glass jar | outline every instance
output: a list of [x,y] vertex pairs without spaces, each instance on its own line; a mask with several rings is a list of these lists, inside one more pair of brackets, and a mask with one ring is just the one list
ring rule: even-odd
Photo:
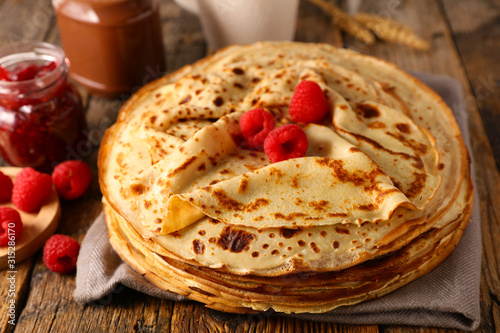
[[11,44],[0,49],[0,67],[2,71],[0,77],[0,151],[4,159],[12,165],[22,167],[32,167],[41,171],[50,172],[56,164],[63,161],[71,156],[68,152],[74,152],[79,144],[85,143],[86,123],[80,95],[76,89],[67,80],[69,64],[62,49],[57,46],[40,42],[23,42]]
[[165,63],[158,0],[53,0],[60,35],[63,47],[72,65],[70,76],[78,83],[84,86],[92,93],[106,97],[116,97],[123,93],[129,93],[150,81],[163,75],[165,71]]

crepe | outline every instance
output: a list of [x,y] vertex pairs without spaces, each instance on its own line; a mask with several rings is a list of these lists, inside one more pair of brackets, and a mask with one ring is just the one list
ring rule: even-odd
[[[105,135],[99,152],[99,179],[105,202],[105,215],[116,251],[135,268],[148,271],[152,281],[170,290],[180,291],[212,307],[237,311],[273,309],[286,312],[321,312],[384,294],[418,277],[442,261],[455,245],[468,221],[473,198],[469,174],[469,160],[460,132],[451,112],[438,95],[418,81],[387,62],[328,45],[285,42],[264,42],[245,46],[232,46],[140,89],[123,107],[116,122]],[[301,124],[309,143],[306,156],[271,164],[264,152],[247,148],[241,143],[240,116],[255,107],[265,108],[274,116],[278,126],[292,122],[288,114],[288,106],[296,85],[303,80],[315,81],[321,87],[328,102],[329,111],[324,120],[316,124]],[[379,271],[372,263],[380,260],[391,267],[403,257],[406,261],[398,269]],[[300,286],[287,286],[284,277],[300,276]],[[274,293],[254,292],[255,284]],[[300,298],[304,305],[295,304]]]

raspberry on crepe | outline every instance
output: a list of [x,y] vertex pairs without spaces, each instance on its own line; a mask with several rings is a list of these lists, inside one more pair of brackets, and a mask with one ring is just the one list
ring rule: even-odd
[[264,149],[270,160],[274,163],[293,158],[305,157],[308,146],[308,139],[302,128],[294,124],[287,124],[279,127],[271,131],[264,142]]
[[292,120],[298,123],[315,123],[320,121],[325,117],[328,112],[328,104],[321,88],[316,82],[310,81],[301,81],[296,87],[290,102],[289,113]]
[[249,111],[243,114],[240,119],[240,126],[242,134],[247,144],[251,148],[261,150],[263,149],[265,139],[271,130],[273,130],[275,126],[275,121],[273,116],[267,111],[261,108],[257,108]]

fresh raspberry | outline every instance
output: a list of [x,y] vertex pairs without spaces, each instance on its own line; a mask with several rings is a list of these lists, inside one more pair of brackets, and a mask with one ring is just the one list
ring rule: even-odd
[[45,199],[49,196],[52,188],[52,180],[50,175],[39,172],[28,166],[19,172],[14,179],[12,194],[12,203],[19,209],[26,212],[32,212],[40,208]]
[[288,159],[301,157],[305,156],[308,146],[308,142],[307,137],[302,128],[295,124],[289,124],[287,125],[281,126],[271,131],[264,142],[264,149],[269,159],[274,163]]
[[273,116],[267,111],[261,108],[257,108],[249,111],[243,114],[240,120],[240,128],[243,136],[246,142],[249,147],[255,149],[262,150],[265,138],[266,138],[270,131],[274,129],[275,125],[275,121]]
[[290,102],[289,109],[289,115],[294,122],[301,123],[315,123],[322,120],[328,112],[328,104],[321,88],[316,82],[310,81],[301,81],[297,86]]
[[75,240],[68,236],[59,234],[54,234],[46,241],[43,251],[43,261],[45,264],[51,271],[63,274],[71,272],[75,269],[80,248],[79,243]]
[[77,160],[70,160],[61,163],[54,168],[52,175],[52,180],[59,195],[61,198],[68,200],[74,199],[80,197],[87,189],[91,182],[92,176],[92,172],[89,166],[85,162]]
[[0,207],[0,246],[7,246],[10,241],[14,241],[20,238],[23,228],[22,220],[19,213],[14,209],[10,207]]
[[0,171],[0,203],[3,203],[8,202],[11,200],[13,185],[11,178]]

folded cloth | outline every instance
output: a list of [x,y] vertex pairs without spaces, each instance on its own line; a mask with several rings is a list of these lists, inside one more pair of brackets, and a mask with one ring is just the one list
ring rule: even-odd
[[[476,198],[471,219],[458,245],[451,255],[430,273],[381,298],[348,307],[342,307],[323,314],[303,314],[289,315],[300,319],[349,324],[395,324],[440,327],[473,330],[479,326],[480,315],[479,294],[481,255],[481,240],[479,206]],[[76,287],[73,296],[77,302],[86,303],[98,300],[103,302],[114,292],[123,290],[122,285],[153,296],[178,301],[187,298],[158,288],[150,283],[141,275],[124,263],[114,251],[109,242],[104,219],[102,213],[88,231],[81,245],[81,249],[77,264]],[[462,132],[465,141],[470,149],[468,127],[461,86],[458,82],[448,77],[419,73],[412,73],[437,92],[452,109]],[[278,315],[267,311],[264,315]]]

